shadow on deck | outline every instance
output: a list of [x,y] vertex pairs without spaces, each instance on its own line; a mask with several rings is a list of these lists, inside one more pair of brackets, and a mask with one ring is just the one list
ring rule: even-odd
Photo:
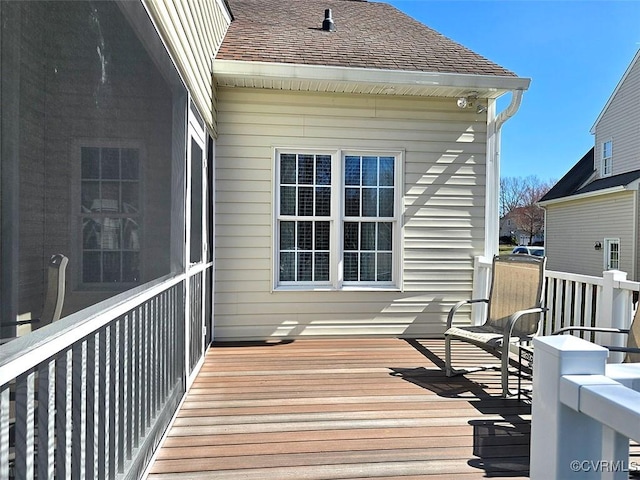
[[[529,478],[530,405],[524,401],[501,399],[499,371],[487,371],[451,378],[443,374],[444,340],[357,339],[333,340],[214,345],[208,352],[204,365],[183,404],[150,470],[149,479],[202,478],[256,480],[303,479],[307,480],[372,478],[394,480],[503,477]],[[472,346],[460,344],[454,351],[456,364],[495,363],[495,358]]]

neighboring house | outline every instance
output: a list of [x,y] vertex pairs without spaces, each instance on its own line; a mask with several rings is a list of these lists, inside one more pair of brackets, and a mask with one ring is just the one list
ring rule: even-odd
[[640,54],[640,50],[634,58],[595,122],[591,130],[595,138],[595,145],[538,203],[546,209],[546,248],[549,269],[581,274],[601,276],[603,270],[617,269],[627,272],[629,280],[640,279],[639,250],[639,235],[640,135]]
[[500,226],[499,237],[509,237],[515,241],[518,245],[522,245],[539,244],[544,242],[544,233],[543,228],[531,235],[530,230],[522,229],[522,218],[527,216],[524,207],[517,207],[500,219]]

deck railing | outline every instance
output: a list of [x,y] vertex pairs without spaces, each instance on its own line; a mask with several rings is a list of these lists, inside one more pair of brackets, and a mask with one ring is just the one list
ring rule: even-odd
[[[113,298],[108,309],[97,305],[9,342],[0,348],[0,479],[51,479],[55,478],[92,479],[140,478],[185,392],[186,380],[202,352],[203,283],[210,273],[204,270],[191,277],[182,274]],[[189,329],[185,317],[185,293],[189,289],[189,296]],[[188,330],[190,339],[184,338]],[[184,365],[188,357],[190,365]]]
[[628,479],[630,470],[639,467],[629,460],[629,439],[640,440],[640,394],[636,390],[640,382],[640,366],[636,364],[606,364],[608,351],[604,348],[575,337],[546,336],[535,339],[531,442],[531,468],[530,475],[532,480],[584,478]]

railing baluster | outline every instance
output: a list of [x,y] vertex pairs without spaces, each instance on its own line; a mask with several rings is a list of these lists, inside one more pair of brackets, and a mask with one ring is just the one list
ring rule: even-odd
[[100,332],[99,355],[99,376],[101,380],[99,387],[99,395],[102,400],[98,405],[99,417],[102,421],[98,433],[98,452],[100,456],[98,464],[97,478],[100,480],[111,478],[110,471],[110,434],[111,426],[110,419],[111,368],[110,364],[111,346],[111,327],[108,326]]
[[130,335],[130,357],[129,361],[130,369],[130,380],[129,382],[131,395],[130,396],[130,414],[129,419],[131,444],[131,450],[130,454],[132,455],[134,449],[138,447],[138,430],[136,421],[138,412],[137,393],[137,389],[136,384],[138,376],[137,364],[138,352],[137,334],[138,324],[138,311],[136,309],[131,312]]
[[86,453],[85,449],[86,437],[86,422],[87,418],[86,401],[86,381],[87,363],[86,358],[87,354],[85,341],[72,347],[72,360],[73,364],[72,375],[72,393],[71,422],[72,426],[71,435],[72,456],[71,473],[73,479],[81,479],[85,478],[85,471]]
[[55,474],[54,468],[55,464],[55,394],[56,364],[54,359],[41,364],[38,368],[37,389],[37,423],[38,427],[37,440],[37,479],[53,479]]
[[87,413],[87,420],[85,442],[86,440],[86,478],[91,479],[96,478],[98,460],[97,455],[97,430],[99,426],[100,419],[98,413],[98,407],[99,395],[98,386],[100,381],[98,376],[99,368],[99,346],[98,333],[87,339],[87,399],[86,403]]
[[16,478],[27,479],[34,477],[34,447],[35,425],[34,421],[35,417],[35,372],[32,371],[19,376],[16,381],[15,400],[15,436],[16,440],[15,455],[15,470]]
[[67,478],[71,478],[71,470],[72,452],[71,448],[72,422],[71,417],[72,395],[72,370],[73,366],[72,357],[72,349],[70,348],[60,354],[56,361],[56,379],[55,394],[56,414],[55,443],[56,447],[55,460],[55,478],[62,479]]
[[119,421],[117,417],[120,405],[119,400],[119,349],[120,345],[119,340],[119,320],[117,319],[111,327],[111,335],[110,384],[109,426],[109,474],[108,478],[114,478],[118,473],[118,450],[119,434],[118,429],[119,425]]
[[11,408],[10,389],[9,385],[5,385],[0,391],[0,478],[9,478],[9,452],[10,412]]
[[129,353],[129,324],[130,320],[129,315],[125,315],[122,319],[121,338],[121,362],[120,366],[121,388],[121,392],[122,404],[120,410],[120,433],[121,440],[120,445],[120,457],[123,471],[124,467],[124,462],[129,461],[130,445],[131,438],[129,429],[130,425],[129,417],[130,413],[130,385],[129,364],[130,360]]

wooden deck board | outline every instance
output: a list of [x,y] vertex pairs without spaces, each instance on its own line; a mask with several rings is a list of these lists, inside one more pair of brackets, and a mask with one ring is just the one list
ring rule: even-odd
[[[176,478],[235,480],[312,480],[377,478],[385,480],[442,479],[446,478],[477,479],[493,476],[528,479],[530,408],[526,402],[500,399],[499,372],[486,371],[448,379],[443,374],[444,343],[440,340],[407,341],[398,339],[333,339],[245,345],[215,345],[207,354],[204,364],[150,469],[149,480]],[[455,351],[455,365],[473,365],[481,358],[481,363],[496,363],[494,358],[471,346],[460,344]]]

